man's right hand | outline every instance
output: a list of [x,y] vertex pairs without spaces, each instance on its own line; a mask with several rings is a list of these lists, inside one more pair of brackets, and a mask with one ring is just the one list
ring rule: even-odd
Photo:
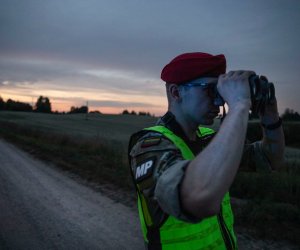
[[217,84],[218,91],[229,107],[229,109],[234,107],[238,104],[244,104],[251,106],[251,99],[249,83],[249,77],[255,73],[254,71],[250,71],[240,70],[238,71],[231,71],[226,74],[223,74],[219,76],[218,81],[218,86]]

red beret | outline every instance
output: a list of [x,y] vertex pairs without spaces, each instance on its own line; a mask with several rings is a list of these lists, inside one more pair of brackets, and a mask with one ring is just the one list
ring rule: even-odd
[[176,57],[168,64],[164,67],[161,73],[161,79],[167,83],[171,83],[178,84],[190,81],[200,77],[217,77],[221,74],[224,74],[226,71],[226,60],[224,55],[222,54],[214,56],[210,54],[206,53],[198,52],[188,53],[182,54]]

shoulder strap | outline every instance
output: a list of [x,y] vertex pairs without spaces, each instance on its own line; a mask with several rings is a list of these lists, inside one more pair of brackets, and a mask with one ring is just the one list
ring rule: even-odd
[[183,157],[186,159],[193,159],[195,156],[183,140],[179,137],[175,135],[172,131],[167,128],[163,126],[154,126],[152,127],[146,128],[143,130],[150,131],[154,131],[158,132],[162,134],[176,145],[181,152]]
[[[150,128],[145,128],[144,131],[153,131],[158,132],[162,134],[171,141],[178,147],[181,152],[183,157],[186,159],[192,159],[195,157],[191,150],[190,149],[182,139],[176,135],[170,130],[164,126],[158,125],[159,126],[148,127]],[[203,127],[199,127],[197,135],[200,137],[204,137],[211,134],[214,134],[215,132],[214,130],[209,128]]]

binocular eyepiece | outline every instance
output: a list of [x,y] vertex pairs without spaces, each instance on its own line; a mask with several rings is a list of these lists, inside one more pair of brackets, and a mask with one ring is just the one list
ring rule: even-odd
[[[265,105],[275,100],[275,88],[273,83],[268,81],[266,77],[262,76],[255,75],[251,75],[249,78],[249,83],[251,98],[251,110],[252,114],[257,114],[261,113],[263,114],[265,109]],[[214,104],[218,106],[223,106],[225,103],[224,99],[220,95],[217,90],[217,86],[215,86],[215,89],[216,97],[214,101]]]

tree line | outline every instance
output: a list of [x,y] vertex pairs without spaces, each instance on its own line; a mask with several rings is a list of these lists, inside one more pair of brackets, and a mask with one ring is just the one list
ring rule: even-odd
[[[16,101],[9,99],[5,102],[0,95],[0,110],[17,111],[34,112],[47,113],[60,113],[56,111],[54,112],[52,110],[51,103],[48,97],[40,96],[36,102],[33,106],[27,103]],[[288,121],[300,121],[300,114],[292,109],[286,108],[284,112],[281,116],[282,119]],[[78,107],[72,106],[68,113],[72,114],[77,113],[89,113],[89,111],[88,106],[84,106]],[[133,110],[129,112],[126,108],[121,114],[126,115],[152,116],[149,112],[141,111],[137,112]],[[90,113],[100,113],[102,112],[96,111],[91,111]],[[251,117],[251,113],[249,118],[259,118],[257,117]]]
[[122,115],[132,115],[147,116],[153,116],[148,112],[141,111],[137,112],[133,110],[130,112],[126,109],[124,111],[123,109]]
[[49,98],[41,96],[38,99],[34,107],[31,105],[27,103],[16,101],[9,99],[5,102],[1,96],[0,97],[0,110],[17,111],[24,111],[28,112],[33,111],[47,113],[51,113],[51,104],[49,100]]
[[281,117],[283,120],[296,121],[300,121],[300,114],[297,112],[296,112],[292,109],[287,108],[281,116]]
[[[35,112],[44,113],[58,113],[57,111],[53,112],[52,109],[51,103],[48,97],[40,96],[37,100],[35,104],[33,106],[27,103],[16,101],[9,99],[5,102],[1,96],[0,97],[0,110],[15,111]],[[88,108],[87,106],[77,107],[73,107],[73,105],[68,113],[88,113]]]
[[[33,112],[46,113],[52,113],[59,114],[59,112],[57,111],[53,112],[50,100],[48,97],[40,96],[37,100],[35,104],[33,106],[27,103],[16,101],[9,99],[5,102],[1,96],[0,97],[0,110],[15,111]],[[101,112],[97,111],[91,111],[89,112],[88,106],[84,106],[78,107],[72,106],[70,109],[69,114],[84,113],[84,114],[91,113],[96,113],[101,114]],[[138,112],[125,110],[121,113],[124,114],[144,116],[150,116],[152,115],[148,112],[144,112],[142,111]],[[63,115],[66,112],[62,112]]]

